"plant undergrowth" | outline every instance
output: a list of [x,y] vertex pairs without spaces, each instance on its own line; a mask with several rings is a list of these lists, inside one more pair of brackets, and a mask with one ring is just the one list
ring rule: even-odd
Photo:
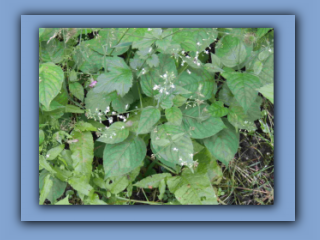
[[273,169],[274,136],[273,95],[273,29],[268,28],[114,28],[39,28],[39,204],[52,205],[136,205],[140,204],[157,205],[273,205],[274,190]]

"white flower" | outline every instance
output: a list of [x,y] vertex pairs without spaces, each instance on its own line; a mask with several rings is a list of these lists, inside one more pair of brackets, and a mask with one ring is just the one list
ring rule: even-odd
[[153,28],[148,28],[148,31],[151,31],[152,29]]
[[123,122],[126,122],[127,120],[128,119],[124,119]]
[[267,51],[272,52],[272,50],[270,49]]
[[200,46],[202,44],[199,42],[197,42],[197,45]]
[[189,54],[187,57],[186,55],[186,58],[190,58]]
[[169,95],[169,92],[166,92],[166,95]]
[[116,134],[117,133],[113,132],[113,135],[116,136]]
[[108,130],[110,128],[106,126],[105,129]]
[[109,117],[108,120],[110,124],[113,122],[113,117]]
[[209,54],[209,51],[207,50],[204,51],[206,52],[204,53]]
[[163,77],[166,78],[167,78],[167,74],[164,74]]
[[129,118],[129,113],[127,113],[127,118]]
[[160,86],[156,85],[154,85],[153,90],[155,90],[159,89]]
[[127,110],[129,106],[129,104],[126,104],[125,109]]
[[112,115],[116,115],[116,111],[115,113],[113,110]]
[[110,138],[111,139],[114,137],[111,135]]
[[181,51],[182,54],[185,54],[185,51]]
[[191,74],[191,72],[188,68],[187,70],[187,73],[190,74]]
[[182,161],[182,158],[180,156],[179,161]]
[[175,147],[174,146],[173,151],[177,151],[179,150]]
[[193,157],[193,154],[189,154],[190,157]]
[[163,88],[162,87],[159,91],[161,94],[163,92]]
[[49,158],[50,155],[48,154],[47,153],[46,158]]
[[175,85],[173,84],[170,85],[171,88],[175,88]]
[[200,62],[198,62],[197,65],[200,66]]
[[124,129],[126,127],[122,126],[121,129]]
[[149,50],[149,54],[152,50],[152,49],[151,47]]
[[135,106],[136,110],[138,107],[139,106]]

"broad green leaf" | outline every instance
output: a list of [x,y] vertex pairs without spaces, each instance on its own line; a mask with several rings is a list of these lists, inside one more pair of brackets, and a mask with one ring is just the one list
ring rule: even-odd
[[258,61],[257,60],[254,64],[253,68],[255,75],[259,75],[262,69],[263,69],[263,65],[262,62]]
[[268,84],[264,86],[259,89],[258,89],[261,94],[269,100],[270,100],[271,103],[274,103],[274,84],[272,83],[273,84]]
[[166,179],[170,192],[174,193],[175,197],[181,204],[186,205],[208,205],[217,204],[217,197],[212,187],[209,179],[207,174],[197,173],[193,173],[188,168],[182,172],[181,176],[174,177]]
[[50,162],[47,162],[44,156],[40,155],[39,156],[39,169],[45,169],[49,172],[54,173],[56,172],[54,171],[49,163]]
[[64,75],[62,69],[58,66],[57,66],[52,63],[44,63],[46,64],[41,64],[39,67],[39,102],[45,106],[45,107],[49,108],[51,101],[57,96],[60,91],[64,79]]
[[222,63],[226,66],[231,68],[236,66],[240,64],[246,59],[247,55],[246,49],[243,43],[237,37],[229,36],[225,36],[221,41],[221,42],[216,49],[216,55],[220,58]]
[[155,174],[147,177],[134,184],[134,186],[141,188],[150,188],[150,189],[154,188],[158,188],[160,184],[161,180],[165,179],[167,177],[171,177],[171,174],[169,173],[161,173],[159,174]]
[[203,145],[199,144],[196,140],[192,140],[194,150],[194,154],[196,154],[200,152],[204,147]]
[[125,176],[115,177],[111,178],[112,182],[113,183],[107,183],[106,188],[113,194],[117,194],[125,190],[129,183],[129,181],[126,175]]
[[219,101],[217,101],[212,104],[212,105],[207,108],[209,113],[214,117],[222,117],[228,114],[228,108],[225,108],[223,102]]
[[55,177],[51,175],[50,174],[48,171],[45,170],[41,172],[39,178],[39,188],[42,189],[45,183],[45,178],[49,177],[52,182],[52,186],[47,196],[45,197],[52,203],[53,203],[59,198],[62,196],[67,186],[67,183],[61,181]]
[[[263,67],[261,71],[258,76],[262,84],[263,85],[264,85],[275,82],[274,81],[274,56],[275,55],[271,54],[263,61]],[[273,49],[270,50],[273,52]]]
[[161,116],[160,110],[158,108],[152,107],[147,107],[142,110],[139,124],[137,132],[137,134],[142,134],[149,133],[152,129],[154,125],[158,122]]
[[163,163],[169,162],[172,164],[187,165],[189,168],[193,163],[193,145],[190,137],[186,134],[181,126],[172,125],[168,123],[157,126],[151,133],[151,144],[153,148],[153,152],[159,160],[165,162]]
[[74,172],[77,174],[82,176],[86,178],[86,182],[89,182],[92,170],[93,154],[94,145],[93,142],[93,138],[91,132],[86,132],[74,131],[70,134],[73,136],[73,139],[78,139],[78,142],[76,142],[70,145],[70,150],[72,151],[72,155]]
[[103,162],[105,173],[105,178],[109,177],[118,176],[125,174],[131,171],[140,165],[145,157],[146,153],[146,146],[142,139],[138,137],[131,133],[128,138],[124,141],[120,143],[114,144],[107,144],[104,149]]
[[63,199],[62,199],[53,205],[73,205],[69,203],[69,196],[68,195]]
[[42,188],[41,186],[40,196],[39,205],[42,205],[49,194],[53,185],[53,183],[51,179],[50,180],[50,175],[48,175],[44,178],[44,182]]
[[117,95],[115,91],[108,94],[103,92],[99,93],[96,93],[92,90],[90,90],[87,94],[85,100],[85,102],[86,108],[88,112],[88,116],[95,114],[96,112],[100,110],[105,113],[107,109],[107,108],[113,100],[117,98]]
[[133,182],[135,178],[139,175],[141,166],[139,166],[132,171],[122,176],[114,177],[112,177],[108,180],[106,182],[105,188],[109,190],[111,193],[116,194],[117,194],[121,192],[126,189],[131,182]]
[[228,120],[231,124],[237,128],[244,129],[249,130],[247,131],[252,131],[256,130],[256,126],[254,122],[256,120],[260,118],[261,114],[261,112],[260,107],[262,102],[262,98],[258,96],[247,112],[245,113],[243,109],[239,104],[237,101],[232,101],[231,105],[229,109]]
[[68,169],[73,170],[73,166],[72,153],[70,150],[64,149],[61,153],[61,157],[64,159],[68,166]]
[[165,179],[162,179],[159,184],[159,194],[158,196],[159,200],[162,200],[166,189],[166,184]]
[[79,131],[97,131],[97,128],[90,123],[89,122],[79,121],[79,123],[78,121],[74,127],[74,130]]
[[45,135],[43,130],[41,129],[39,129],[39,146],[42,144],[45,138]]
[[204,65],[204,68],[208,71],[212,73],[221,72],[225,71],[222,68],[223,66],[220,59],[217,55],[211,53],[211,63],[208,63]]
[[65,106],[65,112],[74,113],[80,113],[78,114],[85,113],[83,112],[85,111],[80,108],[74,105],[69,105],[69,104]]
[[61,29],[59,28],[43,28],[43,30],[41,30],[41,35],[39,36],[39,40],[42,41],[47,41],[51,39],[51,40],[55,38]]
[[238,73],[240,72],[232,73],[228,73],[226,72],[222,74],[227,80],[228,87],[229,87],[235,98],[238,102],[243,108],[245,112],[248,110],[253,103],[257,96],[258,92],[256,89],[260,87],[260,83],[259,78],[253,75],[246,73]]
[[60,103],[54,100],[52,100],[48,109],[46,106],[42,106],[42,110],[45,111],[50,112],[58,109],[62,109],[66,107],[65,106],[60,104]]
[[204,70],[192,70],[188,72],[188,71],[183,72],[175,82],[178,85],[182,87],[190,92],[189,94],[182,94],[182,96],[189,98],[191,98],[191,95],[194,99],[198,99],[205,100],[210,99],[212,95],[216,90],[216,84],[213,79],[209,72],[203,69]]
[[219,100],[223,102],[224,104],[229,106],[230,105],[233,98],[234,97],[227,84],[228,83],[224,83],[222,88],[219,92]]
[[45,28],[39,28],[39,39],[40,39],[45,30]]
[[40,56],[41,61],[44,62],[48,62],[59,63],[63,61],[64,54],[65,50],[64,47],[63,42],[61,42],[57,39],[52,39],[49,43],[43,42],[41,42],[41,49],[38,51],[41,51]]
[[183,117],[183,121],[182,124],[186,132],[188,132],[193,138],[197,139],[201,139],[209,137],[217,133],[222,130],[225,126],[222,121],[221,118],[216,118],[212,116],[208,113],[207,107],[209,107],[205,104],[202,104],[202,105],[185,109],[182,110]]
[[103,158],[103,154],[104,148],[106,144],[102,142],[96,141],[94,143],[94,156],[99,158]]
[[77,82],[79,80],[77,74],[73,69],[70,73],[69,78],[70,82]]
[[79,70],[80,70],[85,73],[90,74],[96,74],[103,66],[103,56],[100,54],[90,49],[83,44],[76,47],[75,53],[73,56],[73,58]]
[[60,145],[51,149],[47,152],[47,160],[54,160],[62,151],[65,147],[65,145],[63,144]]
[[76,82],[72,82],[74,83],[69,83],[69,89],[71,93],[72,94],[77,98],[82,101],[83,101],[84,97],[84,91],[83,87],[80,83]]
[[232,125],[225,120],[224,122],[227,127],[215,135],[211,137],[204,140],[204,143],[207,148],[213,156],[222,162],[223,162],[227,167],[229,162],[233,159],[238,149],[239,145],[239,133],[237,133]]
[[65,182],[69,180],[68,179],[72,176],[72,172],[69,171],[56,166],[53,166],[52,168],[55,172],[55,177],[61,181]]
[[68,94],[66,90],[62,87],[58,95],[54,98],[52,102],[57,102],[62,105],[64,106],[68,103],[69,99],[68,98]]
[[176,95],[173,99],[173,105],[176,107],[180,107],[185,104],[185,103],[187,100],[188,99],[179,95]]
[[53,139],[60,143],[61,145],[63,141],[69,139],[73,137],[66,132],[64,131],[58,131],[56,132],[52,135],[52,139]]
[[126,35],[124,35],[123,39],[121,40],[122,44],[124,42],[135,42],[140,40],[144,38],[144,35],[148,32],[148,28],[130,28],[129,29],[125,29],[121,30],[124,31],[128,30]]
[[156,54],[152,54],[151,57],[149,57],[146,61],[147,64],[151,67],[157,67],[159,64],[159,59],[157,55]]
[[212,155],[207,148],[204,148],[204,149],[193,157],[198,161],[198,165],[196,169],[196,173],[202,174],[206,173],[209,178],[210,182],[213,184],[219,184],[223,177],[223,173],[220,166],[217,164],[217,160]]
[[173,42],[176,43],[180,44],[182,49],[186,51],[196,51],[201,52],[207,48],[213,42],[214,42],[217,36],[217,32],[215,29],[209,28],[186,28],[184,29],[176,29],[172,30],[177,33],[173,35]]
[[101,136],[97,141],[103,142],[109,144],[115,144],[121,142],[123,142],[129,135],[129,131],[126,127],[125,123],[121,122],[115,122],[108,128],[104,129]]
[[176,107],[172,107],[170,108],[165,110],[165,114],[168,121],[169,122],[170,122],[175,125],[181,125],[182,121],[182,113],[180,109]]
[[87,178],[86,176],[82,176],[80,177],[73,177],[68,180],[68,182],[75,190],[84,195],[88,196],[91,190],[93,189],[91,185],[88,183]]
[[173,58],[172,59],[170,55],[164,54],[158,54],[159,62],[160,62],[158,67],[150,69],[147,73],[141,76],[140,80],[141,86],[143,91],[147,96],[152,97],[158,94],[159,93],[159,89],[153,90],[154,86],[157,85],[164,84],[164,80],[159,77],[167,73],[168,75],[173,73],[176,77],[177,73],[175,62]]
[[260,38],[265,35],[268,31],[272,29],[273,28],[258,28],[257,31],[256,36],[257,34],[257,38]]
[[100,199],[98,195],[99,194],[94,193],[94,189],[92,189],[89,194],[88,197],[84,198],[84,204],[87,205],[107,205],[107,203],[101,200]]
[[127,65],[123,59],[118,57],[113,57],[115,58],[107,58],[107,68],[109,72],[102,74],[97,78],[98,82],[94,89],[92,90],[96,93],[110,93],[114,91],[118,91],[117,92],[120,96],[124,96],[130,89],[132,87],[132,83],[133,77],[131,70]]

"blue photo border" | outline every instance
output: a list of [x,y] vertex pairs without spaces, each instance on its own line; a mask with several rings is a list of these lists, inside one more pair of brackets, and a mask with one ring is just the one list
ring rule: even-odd
[[[295,15],[289,15],[112,15],[87,15],[83,16],[77,15],[22,15],[21,20],[21,115],[23,119],[21,125],[21,221],[28,221],[295,221],[295,96]],[[275,163],[275,204],[270,206],[135,206],[38,206],[38,135],[38,31],[39,27],[273,27],[275,31]],[[292,119],[288,123],[287,119]]]

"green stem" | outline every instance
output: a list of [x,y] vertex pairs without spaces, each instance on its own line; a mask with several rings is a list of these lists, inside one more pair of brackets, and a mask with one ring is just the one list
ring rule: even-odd
[[147,202],[149,202],[149,200],[143,188],[141,188],[141,189],[143,193],[145,198],[146,198]]
[[[121,41],[125,35],[130,29],[129,27],[123,34],[116,45],[118,45]],[[113,48],[109,55],[111,56],[115,49],[116,48]]]
[[142,203],[152,205],[165,205],[162,203],[153,202],[149,201],[150,202],[137,200],[132,199],[128,199],[120,197],[116,197],[117,199],[125,201],[130,202]]
[[[158,164],[160,166],[161,166],[169,171],[174,174],[177,175],[177,173],[175,171],[168,167],[158,161],[155,163]],[[146,156],[149,160],[154,161],[154,159],[150,158],[152,157]]]
[[140,87],[141,89],[140,82],[139,80],[138,83],[138,90],[140,101],[141,109],[143,109],[142,96],[141,91]]

